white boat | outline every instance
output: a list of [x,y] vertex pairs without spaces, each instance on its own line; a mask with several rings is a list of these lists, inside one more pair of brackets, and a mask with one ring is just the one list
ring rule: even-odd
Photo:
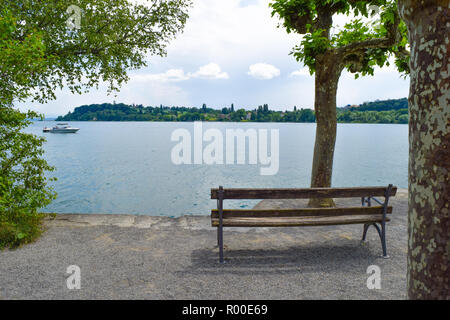
[[47,128],[47,127],[43,129],[43,132],[58,133],[75,133],[80,129],[78,128],[70,127],[68,123],[58,123],[57,125],[52,128]]

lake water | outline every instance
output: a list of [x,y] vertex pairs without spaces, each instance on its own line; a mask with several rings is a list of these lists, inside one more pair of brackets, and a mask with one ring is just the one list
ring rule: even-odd
[[[72,126],[80,128],[77,134],[60,134],[42,133],[43,126],[54,126],[55,122],[34,122],[26,131],[47,137],[45,157],[49,163],[58,169],[51,174],[59,179],[53,185],[59,196],[44,212],[71,213],[118,213],[171,216],[192,215],[207,215],[216,204],[210,197],[210,188],[219,186],[248,188],[293,187],[309,187],[316,124],[282,123],[203,123],[203,129],[216,128],[225,133],[225,129],[279,129],[279,169],[277,174],[272,176],[260,176],[260,165],[174,165],[171,159],[171,150],[177,143],[170,140],[173,130],[184,128],[193,133],[194,123],[130,122],[70,122]],[[408,125],[368,124],[339,124],[334,163],[333,186],[338,187],[394,184],[401,188],[407,188],[408,142]],[[251,208],[256,201],[226,201],[226,208]]]

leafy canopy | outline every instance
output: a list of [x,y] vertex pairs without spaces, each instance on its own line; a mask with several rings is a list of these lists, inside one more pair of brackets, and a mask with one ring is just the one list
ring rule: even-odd
[[[2,0],[0,4],[1,19],[0,24],[0,99],[9,99],[13,97],[19,99],[31,98],[42,103],[55,98],[54,91],[59,88],[68,88],[74,93],[82,93],[93,87],[97,87],[100,81],[108,83],[110,91],[115,90],[127,79],[127,70],[146,66],[146,54],[165,56],[166,46],[173,37],[184,28],[188,15],[187,11],[191,5],[191,0],[151,0],[144,4],[133,4],[128,0],[60,0],[56,1],[16,0]],[[74,13],[66,10],[74,4],[80,9],[80,28],[68,29],[68,24]]]
[[29,88],[31,84],[31,75],[45,71],[45,64],[43,60],[45,50],[42,39],[42,32],[37,31],[23,36],[19,39],[17,35],[19,34],[17,18],[13,17],[9,10],[2,8],[0,12],[0,105],[3,104],[11,105],[14,99],[24,100],[28,95],[24,88]]
[[[341,57],[346,69],[359,77],[359,75],[373,75],[375,66],[382,67],[389,64],[388,58],[395,55],[397,68],[402,72],[408,73],[408,66],[409,56],[406,50],[407,42],[407,30],[405,25],[398,17],[396,0],[380,0],[366,1],[344,0],[276,0],[269,4],[272,9],[272,16],[276,15],[280,17],[282,21],[281,25],[285,28],[288,33],[295,32],[304,35],[299,46],[295,47],[291,53],[299,61],[303,62],[309,69],[311,74],[315,73],[317,58],[326,53],[335,53]],[[353,15],[353,19],[334,33],[333,16],[338,14]]]

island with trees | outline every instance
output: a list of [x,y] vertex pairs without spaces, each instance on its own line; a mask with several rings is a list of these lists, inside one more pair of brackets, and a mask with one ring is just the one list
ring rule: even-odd
[[[289,122],[312,123],[316,121],[315,112],[308,108],[299,108],[295,106],[293,110],[279,111],[271,110],[268,104],[264,104],[254,109],[235,108],[234,104],[221,109],[211,108],[204,104],[200,108],[179,106],[157,106],[129,105],[122,103],[105,103],[99,104],[84,105],[76,108],[64,116],[57,117],[56,121],[182,121],[214,121],[237,122]],[[408,124],[408,102],[405,98],[401,99],[367,102],[360,105],[350,105],[337,109],[337,121],[343,123],[385,123]]]

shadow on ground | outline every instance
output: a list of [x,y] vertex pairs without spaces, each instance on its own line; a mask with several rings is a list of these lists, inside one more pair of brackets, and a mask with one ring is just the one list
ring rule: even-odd
[[326,244],[302,246],[291,246],[283,248],[257,249],[241,249],[225,250],[225,262],[221,265],[218,260],[218,249],[202,249],[194,250],[191,255],[192,266],[182,272],[205,274],[222,274],[224,273],[246,275],[244,274],[277,274],[281,272],[286,273],[296,273],[300,270],[304,273],[315,273],[319,270],[324,272],[341,271],[356,265],[370,265],[380,258],[380,254],[373,252],[364,244],[352,240],[350,244],[338,246],[332,243]]

